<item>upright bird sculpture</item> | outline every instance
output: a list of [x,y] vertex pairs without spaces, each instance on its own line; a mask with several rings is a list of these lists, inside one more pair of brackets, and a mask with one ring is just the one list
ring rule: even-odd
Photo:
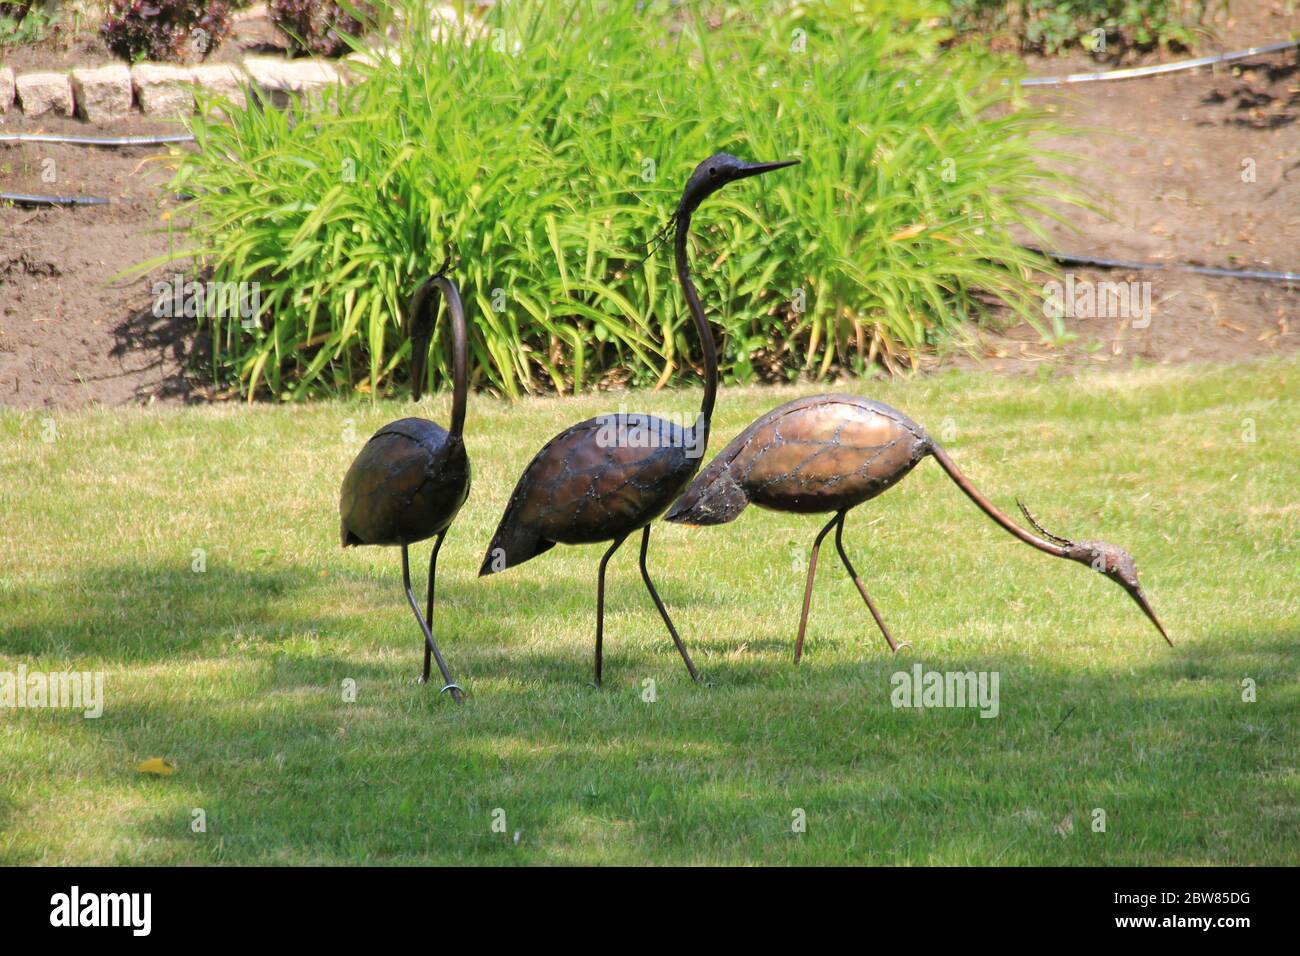
[[700,413],[693,426],[685,428],[646,414],[611,414],[584,421],[556,435],[535,456],[519,480],[482,563],[480,575],[496,573],[540,555],[558,543],[581,544],[612,541],[599,563],[594,670],[594,683],[599,688],[602,676],[604,588],[606,567],[612,555],[631,533],[641,529],[640,568],[643,580],[693,680],[699,674],[651,580],[646,563],[651,523],[674,501],[698,469],[705,450],[717,389],[717,360],[712,332],[689,272],[687,244],[692,215],[703,200],[729,183],[792,165],[799,161],[750,163],[720,151],[699,164],[687,182],[675,212],[660,235],[675,226],[675,271],[700,339],[706,386]]
[[718,525],[735,519],[750,503],[772,510],[801,514],[834,513],[813,542],[794,657],[799,662],[803,646],[820,543],[832,527],[840,557],[892,651],[897,645],[844,549],[841,536],[847,511],[881,494],[902,479],[927,455],[933,457],[964,493],[997,524],[1022,541],[1046,553],[1087,564],[1123,587],[1172,647],[1172,643],[1144,594],[1132,556],[1114,545],[1098,541],[1072,541],[1045,531],[1023,506],[1019,507],[1042,538],[1020,527],[976,489],[947,454],[916,422],[885,404],[849,395],[829,394],[794,400],[760,417],[732,441],[694,481],[664,517],[668,521],[694,525]]
[[[420,684],[429,680],[431,657],[435,659],[444,679],[444,687],[458,704],[463,700],[463,689],[454,682],[430,629],[434,604],[436,564],[445,533],[466,500],[470,489],[470,464],[462,436],[467,404],[468,345],[465,315],[457,287],[446,275],[447,263],[417,288],[407,311],[407,325],[412,347],[412,395],[417,402],[421,396],[425,376],[426,358],[434,330],[436,289],[445,298],[451,321],[453,348],[453,400],[449,430],[422,418],[404,418],[385,425],[372,436],[355,459],[344,478],[340,498],[342,546],[391,545],[401,546],[403,579],[407,599],[424,635],[425,646],[424,664]],[[436,536],[429,563],[426,614],[422,617],[410,580],[408,546]]]

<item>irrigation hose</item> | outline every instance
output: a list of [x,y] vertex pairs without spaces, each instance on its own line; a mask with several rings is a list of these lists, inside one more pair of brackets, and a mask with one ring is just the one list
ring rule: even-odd
[[[1153,261],[1119,260],[1048,251],[1027,244],[1026,249],[1065,265],[1083,265],[1109,269],[1119,269],[1143,271],[1179,271],[1209,276],[1263,281],[1300,282],[1300,273],[1276,271],[1231,269],[1190,264]],[[104,197],[68,197],[22,194],[0,193],[0,202],[23,206],[41,206],[59,207],[105,205],[115,201]]]
[[1300,39],[1258,47],[1171,63],[1099,72],[1070,74],[1056,77],[1027,77],[1020,80],[1021,86],[1049,86],[1087,82],[1135,78],[1168,73],[1237,60],[1300,47]]
[[67,136],[48,134],[0,134],[0,143],[42,143],[113,147],[130,146],[152,146],[196,141],[192,134],[158,135],[136,135],[113,137]]
[[[1065,265],[1083,265],[1109,269],[1118,269],[1142,271],[1180,271],[1209,276],[1263,281],[1300,282],[1300,273],[1294,272],[1231,269],[1180,263],[1110,259],[1042,250],[1038,247],[1026,245],[1026,249]],[[114,200],[103,197],[68,197],[22,194],[0,193],[0,203],[10,203],[21,206],[56,207],[90,206],[111,204]]]
[[114,201],[110,198],[87,196],[55,196],[8,193],[0,193],[0,204],[9,203],[19,206],[34,207],[52,207],[93,206],[110,204]]
[[1044,256],[1064,265],[1083,265],[1109,269],[1164,271],[1180,271],[1209,276],[1265,281],[1300,282],[1300,273],[1294,272],[1231,269],[1172,262],[1117,260],[1046,251],[1033,246],[1024,246],[1029,250]]

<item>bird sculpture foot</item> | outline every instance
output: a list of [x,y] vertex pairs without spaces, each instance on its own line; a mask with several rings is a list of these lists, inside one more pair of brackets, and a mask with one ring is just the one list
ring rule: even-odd
[[892,647],[892,652],[896,655],[901,652],[905,648],[912,649],[912,645],[908,642],[904,641]]
[[440,693],[452,691],[457,691],[462,695],[466,694],[462,686],[455,683],[449,683],[440,689]]

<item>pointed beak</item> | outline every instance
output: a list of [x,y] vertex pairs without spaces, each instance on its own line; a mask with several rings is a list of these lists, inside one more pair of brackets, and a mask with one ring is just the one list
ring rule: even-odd
[[747,164],[742,170],[737,178],[748,178],[753,176],[799,164],[800,160],[792,160],[773,162]]
[[1140,586],[1128,591],[1134,600],[1159,631],[1170,647],[1174,646],[1165,629],[1157,617]]

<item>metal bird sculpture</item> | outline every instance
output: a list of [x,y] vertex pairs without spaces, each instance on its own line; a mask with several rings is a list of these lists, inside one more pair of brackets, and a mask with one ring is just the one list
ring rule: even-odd
[[618,413],[586,420],[558,434],[537,453],[519,480],[485,556],[479,575],[496,573],[540,555],[558,543],[581,544],[611,541],[598,566],[594,682],[599,688],[602,675],[604,590],[606,566],[614,553],[631,534],[641,529],[640,568],[643,580],[693,680],[699,680],[698,672],[651,580],[646,563],[651,523],[675,500],[698,469],[706,447],[718,380],[715,346],[710,327],[689,272],[687,243],[692,214],[703,200],[729,183],[788,166],[798,161],[749,163],[721,151],[700,163],[687,182],[675,212],[655,241],[662,241],[673,226],[676,274],[699,336],[704,363],[705,387],[701,410],[694,425],[686,429],[650,415]]
[[978,491],[943,449],[919,425],[899,411],[881,403],[837,393],[794,400],[760,417],[741,433],[700,474],[664,517],[668,521],[692,525],[718,525],[735,519],[750,503],[772,510],[802,514],[834,513],[813,542],[794,657],[797,663],[802,654],[819,547],[832,527],[840,558],[893,652],[899,648],[845,551],[841,538],[848,510],[879,495],[901,480],[927,455],[933,457],[961,490],[997,524],[1025,543],[1049,554],[1087,564],[1123,587],[1171,645],[1168,635],[1145,597],[1132,556],[1116,546],[1101,541],[1072,541],[1045,531],[1021,504],[1021,508],[1040,537],[1022,528]]
[[[453,403],[449,430],[422,418],[404,418],[385,425],[372,436],[355,459],[344,478],[340,498],[342,546],[394,545],[401,546],[403,579],[407,599],[424,635],[425,648],[424,664],[420,684],[429,680],[431,657],[435,659],[444,679],[444,688],[460,704],[464,690],[454,682],[430,630],[434,602],[436,563],[445,533],[466,500],[470,489],[470,465],[462,435],[467,401],[468,347],[465,315],[456,285],[445,275],[447,263],[417,288],[408,308],[408,326],[412,347],[412,393],[417,402],[422,394],[426,361],[435,323],[435,289],[444,297],[451,320],[453,344]],[[408,546],[436,536],[429,563],[426,612],[423,618],[411,585]]]

